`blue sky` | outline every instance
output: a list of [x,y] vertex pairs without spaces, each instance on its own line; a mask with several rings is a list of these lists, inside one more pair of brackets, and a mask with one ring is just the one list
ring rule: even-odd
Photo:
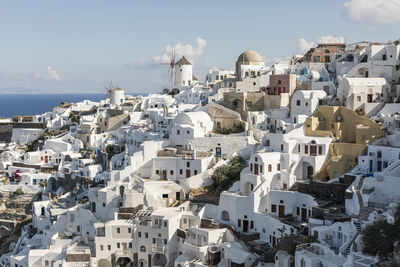
[[250,47],[260,53],[267,62],[301,52],[308,46],[316,43],[324,36],[342,37],[349,43],[364,40],[385,42],[399,38],[396,26],[399,22],[400,0],[332,0],[226,1],[164,1],[122,1],[80,0],[0,1],[0,93],[24,92],[65,93],[103,93],[105,81],[112,80],[117,85],[132,93],[159,91],[163,84],[168,84],[167,68],[158,64],[159,58],[165,57],[167,45],[181,44],[194,64],[194,72],[202,80],[207,69],[213,67],[233,68],[237,55]]

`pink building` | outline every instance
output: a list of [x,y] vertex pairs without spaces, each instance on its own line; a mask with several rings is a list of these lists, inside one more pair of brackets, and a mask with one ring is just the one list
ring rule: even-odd
[[282,93],[287,93],[292,94],[296,87],[296,75],[294,74],[278,74],[276,75],[270,75],[270,87],[267,91],[267,94],[272,95],[279,95]]

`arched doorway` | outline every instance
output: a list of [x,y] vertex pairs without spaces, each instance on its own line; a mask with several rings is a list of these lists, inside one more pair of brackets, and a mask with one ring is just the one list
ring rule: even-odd
[[228,212],[224,210],[224,211],[221,212],[221,219],[224,221],[230,221],[230,216]]
[[313,166],[309,163],[307,162],[303,162],[303,179],[310,179],[312,178],[314,174],[314,170]]
[[152,265],[159,266],[166,266],[167,262],[167,259],[165,255],[163,254],[158,254],[160,253],[156,254],[155,254],[152,259]]
[[138,263],[139,263],[138,266],[139,267],[147,267],[147,261],[143,259],[140,259]]
[[127,257],[119,257],[117,261],[117,265],[115,266],[120,267],[133,267],[133,263],[131,259]]

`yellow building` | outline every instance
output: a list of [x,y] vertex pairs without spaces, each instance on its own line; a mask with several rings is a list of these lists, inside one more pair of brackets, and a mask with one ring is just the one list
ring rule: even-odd
[[329,180],[338,177],[352,169],[357,163],[358,156],[364,154],[369,143],[386,136],[386,133],[381,125],[366,117],[357,115],[354,111],[341,106],[320,106],[318,110],[313,116],[306,119],[305,132],[307,136],[331,137],[333,141],[330,146],[330,155],[320,172],[315,175],[314,180]]

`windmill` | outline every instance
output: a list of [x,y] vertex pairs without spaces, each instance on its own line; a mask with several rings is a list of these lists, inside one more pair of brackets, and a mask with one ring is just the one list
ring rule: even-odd
[[159,64],[164,65],[169,65],[168,74],[169,77],[169,81],[173,86],[174,82],[174,69],[176,62],[176,56],[174,47],[171,46],[171,51],[169,57],[169,62],[162,62]]
[[104,86],[106,91],[106,97],[108,97],[109,99],[112,90],[114,86],[112,81],[111,80],[108,82],[106,82]]

